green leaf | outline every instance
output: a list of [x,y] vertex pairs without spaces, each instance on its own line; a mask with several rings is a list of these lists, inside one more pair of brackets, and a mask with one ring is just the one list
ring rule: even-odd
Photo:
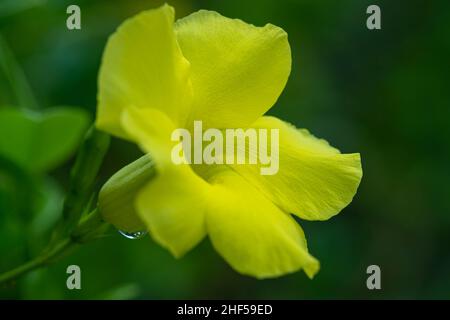
[[107,291],[95,297],[96,299],[101,300],[127,300],[136,299],[139,295],[141,291],[138,285],[134,283],[127,283],[114,288]]
[[[28,83],[24,73],[15,59],[15,58],[7,43],[4,39],[0,33],[0,68],[5,75],[9,83],[15,98],[20,106],[24,108],[37,108],[38,104]],[[1,6],[0,11],[1,13]]]
[[[37,182],[36,190],[34,199],[34,215],[30,222],[30,233],[34,243],[38,242],[37,239],[45,239],[45,235],[53,228],[60,217],[64,198],[64,194],[63,191],[56,181],[50,177],[45,176]],[[35,247],[39,247],[37,244]]]
[[0,17],[5,16],[7,16],[19,13],[25,10],[30,9],[37,6],[43,5],[48,1],[46,0],[3,0],[0,4]]
[[39,113],[23,110],[4,108],[0,110],[0,155],[14,162],[19,166],[33,173],[39,173],[49,171],[67,159],[72,153],[79,143],[88,125],[89,117],[87,113],[80,109],[65,107],[56,107]]
[[[74,166],[71,171],[69,188],[64,202],[63,211],[63,218],[62,223],[59,228],[55,231],[55,235],[54,239],[58,240],[68,235],[78,223],[83,213],[88,213],[89,209],[89,204],[92,200],[94,187],[99,170],[110,143],[110,136],[104,132],[98,131],[93,124],[86,134],[84,140],[79,149]],[[97,230],[98,223],[102,224],[102,220],[95,219],[99,215],[93,215],[94,219],[88,221],[93,222]],[[81,234],[78,237],[83,238],[90,236]],[[93,226],[88,224],[90,229]]]

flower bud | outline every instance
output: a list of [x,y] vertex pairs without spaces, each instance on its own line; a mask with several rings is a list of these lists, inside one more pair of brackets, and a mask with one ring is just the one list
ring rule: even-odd
[[104,220],[110,223],[120,230],[127,232],[137,232],[147,229],[138,216],[134,207],[135,199],[138,193],[143,186],[151,180],[156,173],[153,161],[148,155],[145,155],[126,166],[114,174],[104,185],[100,191],[98,202],[98,208]]

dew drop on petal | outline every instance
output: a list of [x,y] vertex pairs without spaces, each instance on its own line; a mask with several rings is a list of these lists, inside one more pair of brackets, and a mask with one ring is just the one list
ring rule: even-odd
[[147,233],[147,231],[146,231],[128,232],[120,230],[117,231],[123,236],[128,239],[133,239],[131,240],[138,239],[144,237]]

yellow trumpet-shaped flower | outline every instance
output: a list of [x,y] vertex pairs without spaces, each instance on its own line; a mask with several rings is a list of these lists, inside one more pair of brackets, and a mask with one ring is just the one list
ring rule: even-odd
[[[105,49],[99,76],[97,127],[114,135],[137,143],[154,160],[156,175],[139,175],[139,168],[148,168],[148,159],[140,159],[107,183],[100,194],[99,207],[104,218],[119,229],[131,232],[147,229],[155,240],[179,258],[208,235],[214,247],[233,268],[241,273],[259,278],[273,277],[303,269],[310,278],[319,270],[319,262],[309,254],[304,233],[291,214],[306,220],[325,220],[335,215],[352,201],[362,177],[360,154],[342,154],[325,141],[276,118],[264,115],[274,104],[284,88],[291,70],[291,53],[286,32],[270,23],[261,28],[209,11],[199,11],[174,22],[174,9],[167,5],[156,9],[145,11],[124,22],[110,38]],[[260,165],[240,164],[174,164],[171,159],[171,151],[175,143],[170,136],[176,128],[192,128],[192,122],[201,120],[205,128],[250,128],[279,130],[279,171],[273,175],[260,175]],[[118,185],[126,185],[121,192],[127,193],[128,204],[117,205]]]

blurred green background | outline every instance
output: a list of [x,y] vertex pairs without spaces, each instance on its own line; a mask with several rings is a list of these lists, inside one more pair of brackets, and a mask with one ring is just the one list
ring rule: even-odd
[[[129,240],[114,232],[111,236],[87,245],[55,264],[27,275],[13,284],[0,288],[0,298],[37,299],[53,299],[264,298],[283,299],[326,298],[450,298],[450,89],[450,1],[424,1],[203,0],[171,0],[179,18],[199,9],[209,9],[258,25],[270,22],[283,28],[288,32],[293,55],[293,68],[287,87],[271,113],[311,131],[345,152],[361,152],[365,177],[351,206],[328,222],[302,222],[309,242],[310,251],[321,261],[322,269],[312,282],[301,271],[281,278],[261,281],[236,274],[218,255],[207,240],[179,261],[147,237],[137,240]],[[107,38],[123,20],[142,10],[160,5],[162,1],[131,0],[112,1],[0,0],[0,156],[0,201],[0,271],[6,271],[39,252],[59,215],[76,149],[84,131],[95,116],[97,74],[103,49]],[[133,145],[114,138],[98,180],[98,187],[118,169],[137,158],[142,153]],[[369,31],[366,27],[366,7],[377,3],[382,9],[382,30]],[[69,31],[66,27],[66,7],[71,4],[79,4],[82,15],[82,30]],[[82,275],[82,291],[66,289],[66,267],[71,264],[80,265]],[[371,291],[366,288],[366,267],[372,264],[380,265],[382,275],[382,289]],[[56,137],[36,129],[37,123],[51,120]],[[75,108],[54,108],[69,105]]]

